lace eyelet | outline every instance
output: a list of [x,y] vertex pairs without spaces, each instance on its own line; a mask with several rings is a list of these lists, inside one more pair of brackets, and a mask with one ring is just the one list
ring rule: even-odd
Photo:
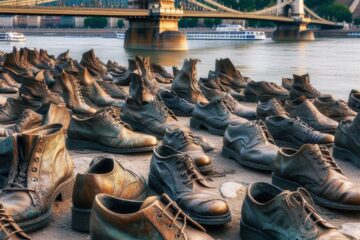
[[172,229],[174,227],[172,226],[174,225],[170,224],[166,226],[169,228],[167,229]]
[[163,217],[161,213],[157,215],[157,218],[160,219]]
[[175,237],[176,239],[180,239],[182,235],[180,234],[176,234]]

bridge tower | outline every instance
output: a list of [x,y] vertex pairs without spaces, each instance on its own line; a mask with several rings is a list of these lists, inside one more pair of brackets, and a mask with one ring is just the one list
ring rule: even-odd
[[187,50],[188,48],[186,36],[178,30],[178,21],[183,14],[183,10],[175,8],[174,0],[132,0],[134,4],[133,8],[137,7],[149,9],[150,17],[135,17],[129,18],[129,27],[125,35],[124,47],[128,49],[162,50]]
[[[311,41],[315,40],[314,33],[308,29],[308,25],[309,19],[306,18],[305,13],[305,9],[304,0],[295,0],[290,3],[286,5],[281,9],[278,9],[279,15],[290,17],[294,19],[294,23],[278,23],[276,29],[273,34],[273,40],[282,41]],[[280,5],[288,0],[278,0],[278,5]]]

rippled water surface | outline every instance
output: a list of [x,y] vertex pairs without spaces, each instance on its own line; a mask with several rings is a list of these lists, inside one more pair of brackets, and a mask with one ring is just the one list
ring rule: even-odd
[[56,55],[68,49],[74,58],[80,59],[83,52],[91,48],[95,49],[97,55],[104,61],[110,59],[115,60],[122,64],[127,66],[127,59],[137,55],[149,55],[154,61],[169,67],[173,65],[181,65],[184,58],[198,58],[202,61],[199,65],[199,76],[206,76],[208,71],[215,67],[215,59],[227,57],[231,58],[235,64],[241,68],[244,75],[247,75],[258,81],[263,80],[280,83],[283,76],[289,76],[293,73],[310,73],[312,82],[319,90],[346,99],[351,88],[360,88],[360,39],[320,39],[314,42],[288,43],[276,43],[269,40],[258,42],[206,41],[189,41],[190,50],[186,52],[148,51],[128,51],[122,48],[124,40],[100,38],[77,38],[55,37],[28,37],[27,43],[0,43],[0,50],[11,51],[13,46],[19,47],[24,46],[48,49],[49,53]]

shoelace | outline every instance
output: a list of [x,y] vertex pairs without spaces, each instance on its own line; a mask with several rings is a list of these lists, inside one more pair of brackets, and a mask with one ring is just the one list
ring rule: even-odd
[[315,211],[314,205],[315,205],[310,195],[307,190],[303,188],[299,188],[298,190],[290,193],[286,196],[285,200],[288,207],[293,208],[300,207],[302,211],[307,213],[307,215],[304,221],[304,225],[307,226],[309,222],[311,227],[307,227],[309,231],[310,229],[315,228],[317,223],[326,223],[326,221],[319,217],[316,210]]
[[20,132],[21,128],[22,130],[23,125],[28,117],[29,117],[29,115],[27,111],[24,111],[20,116],[16,124],[15,125],[15,129],[18,131],[16,132]]
[[160,96],[157,97],[161,99],[157,99],[154,99],[153,101],[153,105],[156,111],[162,115],[166,118],[166,117],[170,116],[175,119],[177,119],[174,113],[168,108],[166,106],[162,101]]
[[308,133],[311,133],[315,131],[314,129],[304,122],[298,117],[296,117],[294,122],[296,123]]
[[121,114],[120,110],[119,110],[114,107],[107,107],[105,110],[108,114],[114,121],[117,125],[114,126],[119,127],[120,125],[130,130],[133,130],[131,126],[130,125],[126,123],[121,120],[120,115]]
[[319,160],[323,160],[326,164],[327,168],[331,168],[340,173],[343,174],[342,170],[340,168],[330,153],[327,147],[323,145],[319,145],[319,147],[320,151],[317,151],[315,158]]
[[259,127],[260,125],[260,131],[261,137],[263,137],[268,141],[271,143],[276,145],[275,141],[267,128],[263,121],[259,120],[260,121],[256,121],[256,123]]
[[313,87],[314,86],[310,83],[309,79],[306,79],[305,82],[306,86],[309,88],[312,93],[319,95],[320,93],[317,89]]
[[[171,228],[175,225],[178,220],[180,221],[182,220],[183,225],[181,228],[179,233],[177,235],[176,233],[176,238],[181,238],[179,237],[184,236],[184,233],[187,223],[188,216],[179,208],[175,201],[170,201],[165,207],[165,208],[160,211],[162,212],[158,214],[158,217],[161,218],[163,214],[165,214],[172,220],[172,223],[167,227]],[[171,208],[172,206],[174,210],[175,209],[178,209],[175,215],[172,219],[171,218],[167,213],[167,209]]]
[[178,170],[184,170],[181,174],[182,177],[186,177],[186,180],[182,181],[182,183],[187,185],[188,186],[189,186],[195,182],[204,179],[199,172],[198,172],[193,160],[192,160],[190,156],[186,155],[183,155],[177,160]]
[[277,114],[284,115],[288,115],[288,114],[284,108],[279,101],[280,100],[278,100],[274,98],[271,100],[275,108],[275,110],[279,113]]
[[238,102],[234,99],[231,97],[227,95],[223,97],[223,99],[226,105],[232,113],[233,112],[234,112],[236,107],[238,106]]
[[79,81],[78,80],[74,78],[70,78],[72,81],[75,88],[75,91],[79,98],[82,103],[85,103],[85,101],[82,94]]
[[59,99],[61,98],[50,90],[45,82],[45,80],[43,80],[42,82],[41,80],[41,85],[46,93],[58,99]]
[[[4,233],[5,231],[6,233],[5,239],[4,237],[3,240],[7,240],[11,238],[10,237],[19,233],[23,233],[23,230],[18,230],[14,231],[13,227],[12,229],[12,224],[15,224],[15,222],[11,217],[9,214],[8,215],[5,208],[1,203],[0,206],[0,232]],[[9,234],[8,232],[10,228],[11,232]]]
[[182,132],[184,140],[185,140],[185,144],[186,143],[188,142],[193,143],[197,145],[200,145],[199,141],[197,140],[191,132],[187,132],[186,131]]

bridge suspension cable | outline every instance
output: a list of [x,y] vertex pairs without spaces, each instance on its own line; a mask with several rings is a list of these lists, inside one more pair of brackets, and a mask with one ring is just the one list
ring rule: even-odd
[[198,2],[195,0],[188,0],[189,2],[202,8],[210,11],[217,11],[217,10],[213,8],[202,3]]
[[323,18],[318,15],[313,11],[306,6],[304,6],[305,12],[307,13],[312,17],[317,20],[329,23],[333,23],[332,22],[327,20]]
[[238,13],[243,13],[240,11],[238,11],[231,8],[225,6],[216,2],[217,1],[209,0],[203,0],[206,2],[214,6],[218,7],[218,8],[223,10],[227,12]]
[[273,14],[278,15],[278,10],[281,9],[287,5],[295,1],[293,0],[289,0],[284,2],[283,2],[274,6],[264,9],[252,12],[251,13],[251,14],[260,15],[271,15]]

